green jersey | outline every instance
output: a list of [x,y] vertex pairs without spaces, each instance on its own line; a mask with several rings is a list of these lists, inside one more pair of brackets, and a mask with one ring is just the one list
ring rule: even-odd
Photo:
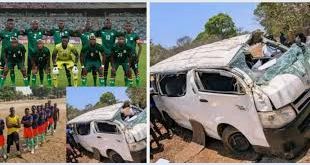
[[50,58],[50,50],[46,47],[44,46],[41,50],[37,49],[33,57],[39,65],[44,63],[45,65],[46,61],[48,61]]
[[15,48],[14,48],[10,45],[9,47],[5,48],[4,52],[7,58],[8,62],[23,62],[25,57],[25,55],[24,57],[26,51],[25,47],[21,44],[17,44],[19,45]]
[[115,45],[112,49],[112,54],[114,61],[114,62],[119,63],[123,63],[128,62],[129,59],[131,55],[132,50],[129,46],[125,45],[121,46],[117,44],[115,44]]
[[113,46],[115,43],[116,38],[118,34],[118,32],[116,30],[112,29],[106,29],[102,28],[102,29],[96,32],[96,36],[97,36],[101,37],[102,41],[102,44],[106,51],[105,52],[106,55],[109,56],[111,55],[111,50]]
[[104,50],[103,46],[97,43],[95,44],[97,45],[91,46],[90,44],[83,47],[81,51],[81,55],[82,54],[85,56],[83,57],[85,61],[88,60],[93,61],[97,61],[99,60],[100,62],[100,54],[105,51]]
[[11,45],[11,40],[10,42],[11,37],[15,37],[17,38],[20,33],[17,29],[13,29],[10,31],[7,29],[5,29],[0,32],[0,36],[2,40],[2,50],[3,50]]
[[54,40],[54,44],[56,45],[60,43],[61,43],[61,38],[64,36],[70,36],[72,33],[72,31],[67,29],[61,29],[57,28],[59,29],[53,29],[52,28],[51,33],[53,36]]
[[80,34],[80,38],[82,43],[82,47],[83,47],[89,44],[89,39],[91,34],[95,35],[95,32],[93,31],[90,31],[86,32],[82,32],[84,33]]
[[132,53],[136,54],[135,53],[136,49],[137,40],[141,39],[140,38],[137,33],[131,32],[133,33],[126,33],[125,37],[126,39],[126,44],[132,49]]
[[43,29],[34,30],[30,29],[27,29],[25,32],[26,36],[27,34],[28,40],[28,57],[31,57],[32,54],[34,54],[37,48],[37,40],[42,39],[44,34],[45,33]]

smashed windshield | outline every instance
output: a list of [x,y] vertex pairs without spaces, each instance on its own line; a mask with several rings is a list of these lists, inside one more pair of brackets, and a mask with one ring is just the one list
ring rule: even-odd
[[137,124],[142,123],[146,123],[146,111],[134,106],[131,106],[131,107],[135,113],[136,114],[129,119],[124,119],[124,117],[122,117],[121,110],[118,111],[120,112],[116,114],[115,119],[116,120],[120,121],[121,122],[127,127],[132,127]]
[[230,64],[232,66],[240,69],[249,75],[256,84],[261,85],[266,85],[271,80],[278,75],[283,74],[293,74],[299,77],[303,80],[310,74],[310,52],[309,47],[304,44],[298,45],[294,44],[289,48],[290,49],[277,58],[272,58],[275,62],[273,65],[263,70],[251,69],[248,64],[247,58],[246,58],[249,54],[248,50],[249,46],[245,46],[241,49],[239,51]]

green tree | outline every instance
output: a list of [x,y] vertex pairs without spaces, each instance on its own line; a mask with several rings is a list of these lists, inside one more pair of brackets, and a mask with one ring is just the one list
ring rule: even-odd
[[310,4],[308,3],[259,3],[254,11],[254,15],[258,18],[257,19],[267,32],[274,35],[275,36],[279,36],[280,32],[287,33],[288,33],[290,30],[292,34],[295,34],[299,32],[304,32],[309,34],[310,24]]
[[229,15],[222,13],[220,13],[210,18],[205,25],[205,29],[203,32],[199,33],[195,40],[196,42],[199,41],[204,41],[210,39],[218,38],[220,40],[232,37],[237,35],[237,29],[232,19]]
[[103,93],[100,98],[100,102],[101,104],[112,105],[117,103],[117,101],[113,93],[109,92],[105,92],[107,93]]
[[142,108],[145,108],[146,106],[146,89],[144,88],[127,88],[126,93],[129,98],[131,102],[131,103]]

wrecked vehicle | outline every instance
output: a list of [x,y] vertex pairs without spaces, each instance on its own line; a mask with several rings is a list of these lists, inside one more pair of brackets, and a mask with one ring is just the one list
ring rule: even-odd
[[131,105],[132,110],[135,112],[135,115],[128,120],[124,121],[122,115],[121,116],[122,102],[117,104],[105,107],[90,111],[79,116],[71,120],[67,123],[73,130],[74,134],[74,138],[78,144],[88,151],[93,153],[95,158],[100,159],[100,156],[107,157],[113,162],[122,162],[126,161],[135,162],[141,162],[146,160],[146,138],[147,133],[146,114],[145,110],[139,108]]
[[295,44],[289,48],[264,38],[260,42],[274,46],[277,50],[277,55],[266,58],[262,57],[260,66],[253,67],[258,60],[251,56],[251,48],[254,44],[251,33],[216,42],[185,51],[160,62],[151,67],[151,83],[154,94],[153,98],[164,119],[171,124],[177,124],[194,132],[190,121],[194,120],[202,125],[207,136],[221,140],[228,151],[235,153],[243,153],[253,148],[258,153],[269,153],[287,159],[293,159],[309,143],[310,133],[310,106],[309,76],[310,50],[303,43],[299,46]]

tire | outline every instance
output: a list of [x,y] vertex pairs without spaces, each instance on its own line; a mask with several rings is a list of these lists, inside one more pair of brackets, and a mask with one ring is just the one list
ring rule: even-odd
[[224,147],[228,152],[233,153],[239,154],[244,153],[248,151],[252,148],[251,145],[247,139],[241,132],[234,128],[230,126],[229,126],[225,128],[222,134],[222,139],[224,146]]
[[111,150],[108,154],[108,156],[112,163],[124,163],[125,162],[123,158],[117,153],[116,152]]
[[163,117],[167,124],[169,128],[174,128],[176,125],[176,123],[167,113],[163,112]]
[[93,149],[93,155],[94,159],[95,159],[99,161],[100,161],[101,157],[101,155],[98,149],[94,148]]

